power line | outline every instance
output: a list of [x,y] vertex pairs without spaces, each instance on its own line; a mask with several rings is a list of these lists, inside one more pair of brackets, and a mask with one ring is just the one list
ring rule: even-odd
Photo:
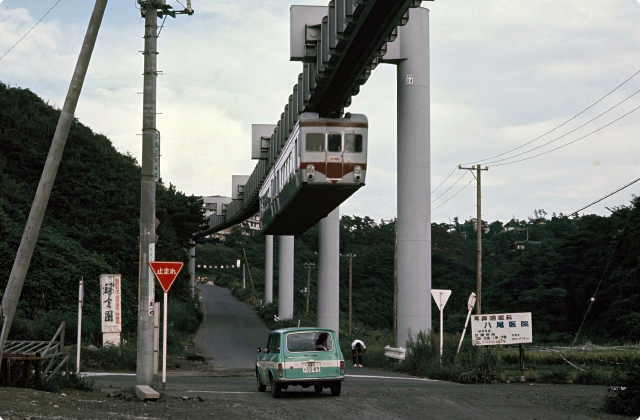
[[439,196],[436,199],[432,200],[431,205],[445,194],[459,182],[463,177],[467,175],[467,172],[465,172],[459,179],[446,190]]
[[581,137],[563,145],[542,153],[536,155],[521,159],[509,162],[493,165],[491,166],[501,166],[508,165],[532,159],[547,154],[565,147],[592,135],[593,134],[607,127],[624,118],[639,109],[640,109],[640,106],[639,106],[618,118],[603,126]]
[[466,185],[465,185],[455,194],[444,202],[436,207],[432,209],[432,213],[434,211],[448,202],[456,196],[465,189],[468,185],[474,181],[472,178]]
[[555,220],[548,224],[541,227],[536,230],[531,231],[528,233],[536,233],[550,227],[571,216],[576,214],[612,196],[634,184],[640,181],[640,177],[606,195],[579,209],[566,215]]
[[640,69],[638,71],[605,95],[592,104],[575,115],[561,124],[546,132],[538,137],[523,144],[517,147],[505,152],[491,157],[476,161],[463,163],[464,165],[487,161],[494,158],[499,157],[521,148],[536,141],[560,128],[584,113],[609,96],[636,76],[640,73]]
[[0,57],[0,61],[3,58],[21,42],[38,24],[54,9],[61,0],[58,0],[40,19],[23,37],[19,40],[6,52]]
[[500,159],[493,161],[487,162],[484,164],[492,164],[494,163],[512,159],[519,156],[529,153],[533,151],[541,148],[549,144],[559,140],[576,131],[584,127],[614,109],[628,100],[640,92],[638,89],[637,91],[612,107],[595,117],[585,123],[570,131],[562,135],[539,146],[537,146],[527,151],[505,158]]
[[[611,263],[621,239],[624,235],[627,225],[633,212],[633,208],[630,210],[621,233],[618,237],[612,252],[608,259],[607,263],[603,272],[601,278],[593,295],[588,306],[580,326],[577,332],[571,347],[574,347],[579,336],[581,330],[585,322],[589,312],[592,306],[595,301],[595,298],[598,292]],[[612,247],[610,243],[609,248]]]
[[431,191],[431,195],[432,194],[442,186],[449,178],[458,168],[457,165],[448,176],[433,190]]

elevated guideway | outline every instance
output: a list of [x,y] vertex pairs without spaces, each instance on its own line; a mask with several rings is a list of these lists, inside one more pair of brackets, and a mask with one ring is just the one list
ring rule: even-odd
[[[238,224],[254,215],[259,209],[258,195],[261,187],[274,165],[300,114],[304,112],[317,112],[323,117],[336,117],[341,115],[344,108],[350,104],[352,96],[357,95],[360,89],[383,58],[387,50],[387,43],[395,40],[399,26],[405,25],[408,21],[408,9],[421,6],[422,0],[331,0],[325,11],[307,10],[292,8],[292,32],[295,24],[302,22],[303,33],[292,33],[292,60],[303,61],[303,71],[299,76],[282,114],[271,137],[267,140],[268,146],[243,188],[242,197],[232,201],[224,210],[209,218],[209,228],[199,233],[199,236],[206,236]],[[321,21],[304,22],[306,18],[317,19]],[[294,52],[294,45],[302,46]]]

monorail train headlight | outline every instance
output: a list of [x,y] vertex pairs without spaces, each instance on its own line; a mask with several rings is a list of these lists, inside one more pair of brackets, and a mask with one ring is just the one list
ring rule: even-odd
[[361,166],[357,165],[354,168],[355,175],[356,174],[360,174],[362,170]]
[[306,175],[308,180],[311,181],[314,179],[315,174],[315,168],[313,164],[310,164],[306,166],[307,171],[307,175]]

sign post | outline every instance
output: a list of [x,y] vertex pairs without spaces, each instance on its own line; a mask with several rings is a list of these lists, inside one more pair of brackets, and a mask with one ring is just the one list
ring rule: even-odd
[[102,317],[103,346],[120,346],[120,337],[122,325],[121,314],[121,274],[104,274],[100,276]]
[[149,264],[151,269],[161,285],[164,291],[163,331],[163,349],[162,372],[162,390],[166,389],[166,358],[167,336],[167,317],[168,307],[167,303],[168,299],[168,292],[173,283],[184,265],[182,262],[164,262],[150,261]]
[[470,316],[476,301],[476,294],[472,292],[469,298],[468,303],[468,314],[464,327],[460,342],[456,353],[456,358],[459,353],[464,339],[468,323],[469,323]]
[[83,277],[80,281],[79,288],[78,314],[78,318],[77,341],[77,354],[76,373],[80,374],[80,366],[81,344],[81,335],[82,313],[83,299],[84,295],[83,282]]
[[440,362],[442,365],[443,345],[443,311],[447,301],[452,292],[450,290],[446,290],[432,289],[432,295],[440,311]]

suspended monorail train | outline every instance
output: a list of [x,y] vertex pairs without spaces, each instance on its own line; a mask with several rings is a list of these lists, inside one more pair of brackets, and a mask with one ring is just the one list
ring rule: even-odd
[[368,121],[365,115],[357,114],[346,114],[344,118],[320,118],[317,113],[302,113],[282,150],[273,170],[268,175],[259,193],[260,203],[261,233],[268,235],[294,235],[301,234],[326,216],[365,184],[367,159]]

